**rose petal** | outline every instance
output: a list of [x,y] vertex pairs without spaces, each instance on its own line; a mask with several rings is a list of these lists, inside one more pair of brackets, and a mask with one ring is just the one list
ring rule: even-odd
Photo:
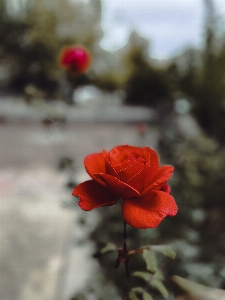
[[149,164],[145,164],[141,171],[140,172],[136,174],[126,182],[128,184],[137,190],[141,193],[145,190],[148,185],[149,178],[151,177],[152,170],[152,166]]
[[145,166],[143,163],[140,163],[136,160],[132,161],[130,161],[129,164],[126,164],[126,167],[125,167],[119,171],[118,170],[118,175],[120,180],[126,183],[143,170]]
[[124,170],[129,167],[132,163],[136,162],[136,159],[132,158],[128,160],[128,159],[125,160],[121,162],[117,162],[112,158],[110,158],[111,163],[116,171],[118,173]]
[[117,202],[118,198],[117,198],[106,188],[93,180],[92,180],[79,184],[73,191],[73,196],[77,196],[81,199],[78,203],[80,207],[84,210],[91,210],[95,208],[97,208],[101,206],[113,205]]
[[[85,158],[84,163],[87,173],[94,179],[96,180],[95,175],[93,174],[98,173],[105,173],[105,160],[102,153],[95,153],[90,155],[89,155]],[[103,184],[103,183],[97,179],[97,181],[99,181],[99,183]]]
[[160,222],[167,216],[172,216],[176,215],[178,209],[173,197],[167,193],[160,191],[153,191],[141,197],[137,198],[129,199],[125,199],[123,202],[122,211],[125,222],[135,228],[145,229],[148,228],[153,228],[159,225]]
[[137,196],[141,195],[140,194],[138,191],[127,184],[112,176],[108,174],[95,174],[95,177],[98,179],[102,180],[107,186],[112,193],[116,196],[120,198],[131,198]]
[[158,187],[163,183],[167,181],[168,181],[172,174],[174,169],[172,166],[164,166],[159,168],[158,169],[158,170],[153,177],[149,178],[149,186],[144,190],[142,194],[145,194],[157,187]]
[[160,190],[166,192],[166,193],[170,193],[171,189],[169,185],[168,186],[167,182],[164,182],[162,185]]
[[148,147],[143,147],[145,148],[141,148],[142,153],[142,157],[145,157],[147,162],[152,164],[156,165],[157,168],[159,164],[158,156],[156,152],[152,149]]
[[[113,176],[118,178],[118,174],[114,167],[112,166],[111,162],[107,160],[107,157],[103,157],[105,158],[105,162],[106,174],[109,174]],[[103,172],[98,172],[101,173]]]
[[144,158],[146,162],[153,163],[157,165],[158,168],[158,156],[156,152],[152,149],[148,147],[142,147],[142,148],[134,146],[125,145],[121,145],[114,148],[109,152],[109,156],[113,159],[118,162],[123,162],[121,161],[133,158]]

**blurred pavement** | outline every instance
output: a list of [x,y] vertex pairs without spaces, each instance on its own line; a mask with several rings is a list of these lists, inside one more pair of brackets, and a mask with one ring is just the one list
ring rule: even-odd
[[155,116],[151,108],[142,107],[122,106],[117,102],[115,100],[111,102],[110,99],[96,99],[90,103],[86,102],[82,105],[69,106],[64,103],[66,102],[59,101],[55,101],[47,103],[40,99],[34,99],[31,105],[27,105],[22,98],[4,97],[0,99],[0,118],[11,122],[26,121],[39,121],[47,117],[60,117],[65,118],[68,123],[75,122],[130,122],[147,121]]
[[[73,210],[62,208],[62,203],[71,199],[71,192],[64,187],[67,181],[66,174],[57,171],[57,162],[61,156],[70,156],[75,162],[77,179],[81,181],[86,177],[83,166],[83,159],[88,154],[101,151],[103,147],[108,150],[117,145],[122,144],[140,145],[145,143],[145,137],[139,134],[137,125],[134,121],[139,113],[139,120],[142,116],[137,108],[137,115],[131,109],[130,117],[131,123],[107,122],[92,122],[90,110],[82,108],[83,118],[78,111],[75,119],[80,118],[80,122],[70,122],[63,125],[43,126],[40,121],[44,113],[34,120],[26,112],[35,108],[25,106],[25,111],[18,105],[13,105],[10,101],[0,104],[1,111],[0,138],[0,234],[1,241],[0,248],[0,300],[68,300],[71,295],[83,287],[85,283],[96,270],[97,266],[95,261],[91,257],[93,247],[90,241],[84,239],[86,235],[97,219],[96,212],[89,212],[88,219],[90,224],[84,227],[78,222],[83,212],[78,208]],[[119,116],[122,110],[118,107],[113,109],[114,114]],[[153,133],[151,141],[153,148],[157,138]],[[68,109],[68,113],[72,115],[72,110]],[[85,114],[88,119],[85,123]],[[83,239],[84,243],[78,243]],[[108,116],[112,115],[109,110]],[[102,115],[98,112],[98,116]]]

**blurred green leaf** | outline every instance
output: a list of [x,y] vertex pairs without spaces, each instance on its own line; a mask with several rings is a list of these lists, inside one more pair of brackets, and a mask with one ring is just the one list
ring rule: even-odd
[[112,243],[108,243],[105,247],[103,247],[100,251],[95,254],[94,255],[95,258],[100,256],[106,254],[116,251],[117,249],[116,245]]
[[154,274],[155,273],[156,273],[158,269],[157,268],[157,262],[154,251],[151,249],[144,249],[142,255],[144,260],[145,260],[147,268],[148,271]]
[[114,245],[116,244],[110,243],[108,244],[103,248],[100,250],[101,254],[105,254],[109,252],[112,252],[117,250],[117,247]]
[[179,291],[179,294],[183,295],[181,299],[188,300],[203,300],[201,299],[208,300],[225,300],[225,291],[221,289],[214,288],[202,285],[188,280],[178,276],[173,276],[172,275],[171,280],[174,285],[175,289]]
[[152,274],[145,272],[137,271],[135,272],[131,275],[138,277],[139,277],[146,281],[147,282],[149,282],[152,278]]
[[162,282],[162,281],[156,278],[153,278],[151,282],[151,284],[152,288],[153,288],[159,292],[164,298],[166,298],[170,295],[169,294],[166,288]]
[[153,300],[153,298],[149,293],[145,292],[144,292],[142,297],[143,299],[144,300]]
[[129,299],[132,300],[139,300],[134,291],[131,290],[129,294]]
[[164,277],[161,271],[159,269],[154,275],[154,277],[155,279],[163,281],[164,279]]
[[143,292],[143,288],[141,287],[135,287],[131,289],[132,292],[133,290],[133,292],[142,294]]
[[163,254],[167,257],[171,259],[175,259],[176,255],[176,253],[171,246],[165,245],[154,245],[150,247],[152,248],[151,249],[155,251],[161,252]]

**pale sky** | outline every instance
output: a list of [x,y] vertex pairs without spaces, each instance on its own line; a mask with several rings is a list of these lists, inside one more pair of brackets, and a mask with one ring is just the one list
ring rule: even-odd
[[[125,45],[131,31],[134,30],[138,31],[140,35],[146,38],[150,43],[150,56],[161,59],[170,57],[180,52],[188,46],[201,47],[203,40],[204,9],[203,0],[102,0],[102,24],[104,36],[100,44],[105,49],[111,51],[117,50]],[[215,7],[218,14],[225,19],[225,0],[214,0]]]

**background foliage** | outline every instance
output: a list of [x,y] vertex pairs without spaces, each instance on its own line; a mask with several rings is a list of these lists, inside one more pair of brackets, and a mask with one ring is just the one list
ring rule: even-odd
[[[166,218],[158,228],[146,231],[129,229],[129,248],[136,247],[144,244],[167,243],[174,245],[178,250],[176,265],[166,267],[163,258],[161,263],[166,273],[175,273],[204,284],[224,288],[225,276],[224,266],[225,262],[225,192],[224,188],[225,178],[225,154],[225,41],[224,30],[210,1],[205,1],[206,15],[204,31],[205,47],[200,50],[191,49],[165,63],[158,63],[149,57],[148,42],[133,32],[127,45],[115,54],[108,53],[100,48],[99,42],[103,34],[100,25],[100,9],[91,14],[97,6],[90,7],[88,11],[78,5],[74,8],[69,0],[64,0],[62,6],[58,1],[58,8],[53,8],[44,1],[32,1],[32,5],[21,8],[20,14],[14,14],[7,9],[6,1],[0,0],[0,82],[1,92],[26,94],[28,86],[32,86],[41,93],[44,98],[62,99],[62,86],[68,84],[70,91],[65,98],[71,97],[71,90],[79,86],[92,84],[105,91],[113,91],[122,90],[125,95],[125,105],[139,105],[153,108],[158,118],[147,125],[159,132],[158,150],[163,163],[174,165],[176,171],[171,182],[172,192],[178,204],[180,214],[175,218]],[[83,44],[91,51],[93,59],[92,68],[83,76],[71,76],[60,70],[57,61],[59,50],[66,44]],[[117,241],[122,231],[122,223],[119,207],[100,209],[101,220],[90,236],[96,243],[96,249],[109,240],[118,244],[122,243],[122,239]],[[190,106],[190,114],[203,130],[190,139],[178,130],[176,122],[177,113],[174,109],[179,99],[184,99]],[[115,260],[115,255],[111,254],[105,258],[100,258],[99,262],[107,278],[108,290],[112,295],[123,293],[126,288],[123,271],[114,270],[112,266]],[[86,299],[81,295],[77,295],[73,299]],[[137,260],[139,267],[144,268],[143,262]],[[136,265],[131,265],[131,269],[135,269]],[[151,140],[146,143],[151,146]],[[92,0],[96,4],[101,2]],[[106,227],[105,224],[114,224]]]

